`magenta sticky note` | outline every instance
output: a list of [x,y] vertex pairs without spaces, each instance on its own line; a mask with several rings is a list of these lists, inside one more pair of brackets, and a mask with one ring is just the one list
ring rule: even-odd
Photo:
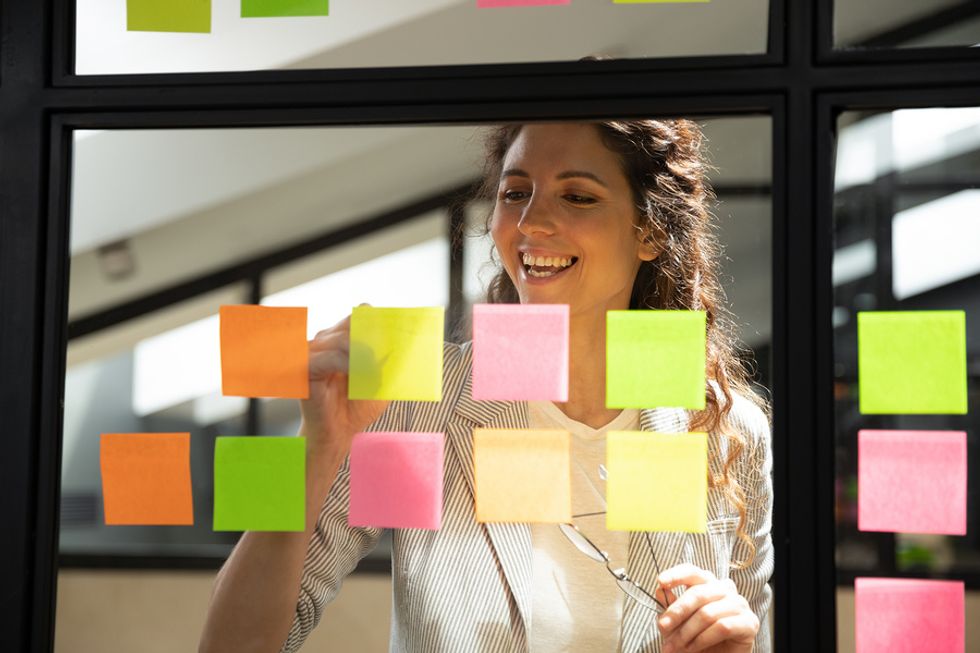
[[350,453],[350,499],[348,520],[349,526],[395,528],[412,528],[438,530],[441,526],[443,491],[443,469],[444,437],[442,433],[373,432],[356,434],[353,440]]
[[967,455],[966,432],[937,431],[860,430],[858,436],[858,530],[966,535]]
[[856,653],[962,653],[965,647],[964,582],[958,581],[882,578],[855,578],[855,617]]
[[480,304],[473,307],[473,374],[472,397],[477,400],[531,400],[564,402],[568,400],[569,350],[569,305],[547,304]]
[[569,5],[571,0],[477,0],[478,8],[508,7],[527,6],[556,5]]

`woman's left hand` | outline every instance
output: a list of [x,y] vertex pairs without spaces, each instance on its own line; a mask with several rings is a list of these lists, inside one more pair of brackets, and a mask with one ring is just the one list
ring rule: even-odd
[[691,564],[681,564],[665,571],[657,578],[660,588],[657,593],[661,602],[665,602],[667,591],[680,586],[687,588],[679,598],[669,595],[673,602],[657,620],[662,636],[662,653],[674,653],[705,651],[711,653],[748,653],[752,651],[755,638],[760,626],[759,620],[744,597],[739,594],[735,585],[730,579],[719,580],[710,572]]

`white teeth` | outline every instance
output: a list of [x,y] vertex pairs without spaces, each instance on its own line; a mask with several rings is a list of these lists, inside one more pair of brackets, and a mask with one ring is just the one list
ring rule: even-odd
[[521,253],[521,257],[523,264],[527,266],[550,267],[569,267],[573,261],[572,257],[553,257],[533,256],[527,253]]

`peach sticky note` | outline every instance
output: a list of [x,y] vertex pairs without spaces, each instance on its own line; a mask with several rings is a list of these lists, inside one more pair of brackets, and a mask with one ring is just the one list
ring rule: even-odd
[[397,528],[413,528],[437,530],[441,527],[443,484],[444,435],[440,433],[410,432],[372,432],[356,434],[352,442],[350,456],[350,499],[348,521],[350,526]]
[[967,385],[966,325],[964,311],[884,311],[886,312],[858,312],[858,361],[859,405],[861,414],[967,414]]
[[962,653],[965,648],[965,605],[964,582],[957,581],[881,578],[855,578],[855,619],[856,653]]
[[637,408],[676,407],[703,409],[705,404],[706,313],[702,311],[668,310],[608,311],[606,341],[607,354],[606,389],[606,406],[612,408]]
[[222,393],[227,396],[295,398],[306,399],[309,395],[309,362],[306,335],[307,307],[272,307],[253,305],[220,306],[220,326],[222,385]]
[[359,306],[353,309],[350,322],[350,358],[348,391],[350,399],[404,400],[409,401],[440,401],[442,397],[444,307],[398,308]]
[[100,439],[100,461],[106,525],[193,525],[193,510],[190,459],[190,433],[104,433]]
[[569,523],[571,519],[570,442],[568,432],[556,430],[517,430],[476,428],[473,435],[476,517],[477,522],[514,522]]
[[607,433],[607,484],[606,488],[607,510],[606,522],[608,530],[643,531],[672,531],[705,532],[707,524],[707,438],[704,433],[663,434],[652,432],[614,432]]
[[571,0],[477,0],[478,8],[510,7],[529,6],[556,5],[569,5]]
[[569,309],[567,305],[547,304],[485,304],[473,306],[473,398],[479,400],[532,400],[564,402],[568,400],[569,328]]
[[967,471],[967,440],[965,432],[863,430],[858,433],[858,529],[864,531],[880,531],[966,535]]

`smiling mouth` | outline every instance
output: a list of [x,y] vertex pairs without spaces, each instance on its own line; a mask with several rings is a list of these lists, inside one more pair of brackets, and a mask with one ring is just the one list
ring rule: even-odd
[[526,253],[521,253],[521,258],[524,269],[529,276],[537,278],[543,278],[552,277],[560,273],[573,266],[579,259],[573,256],[557,257],[546,257],[538,256],[536,257]]

